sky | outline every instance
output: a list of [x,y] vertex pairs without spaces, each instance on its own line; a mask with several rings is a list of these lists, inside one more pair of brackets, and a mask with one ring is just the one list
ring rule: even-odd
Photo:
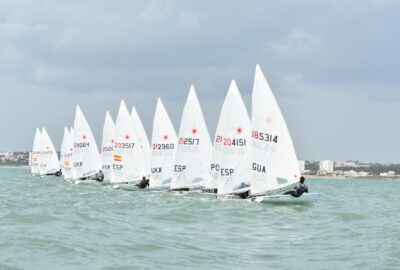
[[312,161],[324,159],[400,163],[400,68],[400,2],[395,0],[323,1],[318,0],[246,1],[185,1],[163,0],[158,1],[92,0],[0,0],[0,127],[0,150],[30,150],[32,146],[35,128],[45,126],[57,149],[61,144],[64,126],[72,126],[76,105],[80,105],[99,143],[106,110],[115,118],[121,98],[130,106],[135,105],[150,139],[155,105],[159,96],[163,101],[177,130],[179,126],[182,110],[191,84],[195,86],[212,139],[213,138],[222,104],[231,80],[235,78],[250,114],[251,110],[251,94],[256,64],[260,64],[281,108],[289,128],[299,159]]

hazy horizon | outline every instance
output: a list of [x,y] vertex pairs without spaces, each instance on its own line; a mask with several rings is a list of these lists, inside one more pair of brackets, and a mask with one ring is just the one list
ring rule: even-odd
[[136,106],[150,140],[153,116],[158,96],[162,99],[177,132],[185,101],[191,84],[195,86],[212,139],[213,138],[222,104],[231,80],[235,78],[250,115],[251,111],[251,95],[255,65],[260,64],[269,82],[288,125],[299,159],[314,161],[325,159],[341,161],[383,162],[400,163],[399,147],[400,127],[397,122],[400,111],[400,98],[398,69],[400,56],[398,52],[400,21],[398,14],[400,2],[380,0],[360,1],[255,1],[251,4],[242,2],[143,1],[22,1],[0,1],[0,123],[4,130],[0,134],[0,151],[31,150],[36,127],[45,127],[59,151],[65,125],[69,127],[73,124],[76,105],[80,105],[93,131],[99,146],[106,109],[115,119],[121,98],[131,107]]

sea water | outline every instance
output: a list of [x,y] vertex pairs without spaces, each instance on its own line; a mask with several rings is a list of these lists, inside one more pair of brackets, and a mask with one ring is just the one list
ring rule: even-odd
[[113,190],[104,186],[87,186],[70,184],[57,177],[32,177],[26,169],[0,169],[0,269],[400,269],[400,181],[364,180],[307,180],[310,191],[324,193],[319,202],[306,205],[272,205],[260,203],[250,203],[244,200],[217,200],[214,196],[197,193],[179,194],[164,192],[154,192]]

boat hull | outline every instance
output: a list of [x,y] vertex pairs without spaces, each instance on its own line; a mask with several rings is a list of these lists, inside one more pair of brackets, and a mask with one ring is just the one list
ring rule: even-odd
[[258,196],[250,198],[249,201],[253,202],[274,203],[280,204],[289,203],[307,203],[314,202],[319,200],[322,194],[320,193],[304,193],[303,195],[299,197],[295,197],[291,195],[272,195]]

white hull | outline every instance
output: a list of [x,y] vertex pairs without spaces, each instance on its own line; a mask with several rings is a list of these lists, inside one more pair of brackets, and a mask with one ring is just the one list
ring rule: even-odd
[[303,195],[299,197],[295,197],[291,195],[269,195],[253,197],[249,199],[249,201],[254,202],[276,203],[305,203],[317,201],[319,200],[322,194],[320,193],[304,193]]
[[95,180],[90,180],[90,179],[88,180],[77,180],[73,182],[77,185],[102,185],[102,183]]

